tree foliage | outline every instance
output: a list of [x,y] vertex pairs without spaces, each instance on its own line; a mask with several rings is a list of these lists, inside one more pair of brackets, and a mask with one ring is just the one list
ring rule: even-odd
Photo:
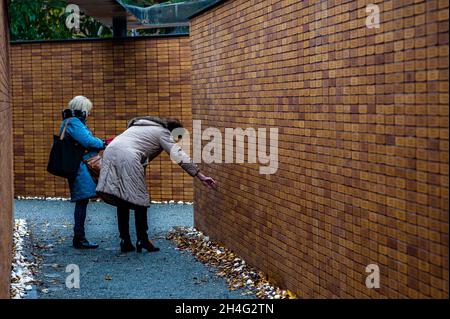
[[[93,18],[86,16],[82,13],[80,21],[80,30],[70,29],[67,27],[65,22],[67,17],[70,13],[66,13],[65,7],[71,2],[66,0],[9,0],[10,27],[11,37],[12,41],[23,40],[49,40],[64,39],[85,38],[108,37],[112,37],[112,32],[108,27],[104,26]],[[140,35],[187,33],[189,29],[188,27],[175,27],[171,28],[165,28],[141,30],[137,33]],[[153,5],[157,3],[177,3],[186,1],[184,0],[120,0],[125,3],[145,7]]]
[[[98,37],[98,32],[103,25],[92,18],[82,15],[80,21],[80,30],[70,29],[66,26],[65,22],[67,17],[70,13],[66,13],[65,9],[68,4],[66,0],[10,0],[9,6],[11,40],[45,40],[60,39],[87,38]],[[101,37],[106,37],[111,36],[111,32],[108,28],[103,27]]]

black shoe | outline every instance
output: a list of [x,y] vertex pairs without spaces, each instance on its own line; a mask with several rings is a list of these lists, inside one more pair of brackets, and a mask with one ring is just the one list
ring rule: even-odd
[[138,240],[136,244],[136,250],[139,254],[140,253],[142,252],[142,248],[146,249],[149,252],[155,252],[160,251],[160,249],[156,247],[147,239],[148,240]]
[[73,247],[77,249],[94,249],[98,248],[99,245],[95,243],[91,243],[85,238],[78,238],[74,237],[73,242]]
[[124,240],[122,239],[120,243],[121,252],[124,253],[135,251],[135,248],[132,244],[131,240],[130,239]]

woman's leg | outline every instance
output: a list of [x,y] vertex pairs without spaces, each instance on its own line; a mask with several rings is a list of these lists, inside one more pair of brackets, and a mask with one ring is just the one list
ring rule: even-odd
[[81,200],[76,202],[75,206],[74,217],[74,231],[73,246],[78,249],[94,249],[98,247],[98,245],[94,243],[90,243],[86,238],[85,233],[85,224],[88,202],[89,204],[89,199],[84,199],[86,200]]
[[147,232],[148,228],[147,217],[147,207],[137,206],[134,207],[135,213],[135,222],[137,237],[138,240],[136,246],[137,252],[141,252],[143,248],[150,252],[155,252],[160,250],[156,247],[148,240],[148,236]]
[[129,204],[125,202],[121,202],[117,207],[117,211],[118,225],[120,237],[122,239],[120,244],[121,252],[125,253],[130,252],[136,250],[132,243],[129,232],[129,214],[130,208]]
[[139,240],[146,241],[148,240],[147,229],[148,231],[147,212],[147,207],[139,206],[134,207],[135,213],[135,223],[137,238]]
[[89,201],[88,199],[84,199],[86,200],[81,200],[76,202],[75,206],[74,217],[74,237],[80,239],[84,239],[85,237],[85,223],[87,208]]
[[129,226],[129,206],[124,203],[122,203],[117,206],[117,212],[118,226],[120,238],[125,241],[130,241]]

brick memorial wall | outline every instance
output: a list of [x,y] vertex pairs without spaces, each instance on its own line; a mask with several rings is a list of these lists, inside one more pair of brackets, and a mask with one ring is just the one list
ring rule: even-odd
[[[291,290],[304,298],[448,298],[448,203],[449,188],[448,159],[449,144],[448,105],[448,1],[434,0],[420,1],[273,1],[254,1],[236,0],[223,3],[191,19],[193,118],[202,121],[202,127],[234,128],[279,128],[279,168],[274,175],[260,175],[258,164],[203,164],[205,172],[215,177],[221,185],[217,192],[207,192],[200,183],[195,183],[195,225],[213,239],[222,242],[283,287]],[[366,28],[366,6],[371,3],[380,4],[381,28]],[[380,289],[368,289],[365,284],[368,264],[377,264],[380,270]]]

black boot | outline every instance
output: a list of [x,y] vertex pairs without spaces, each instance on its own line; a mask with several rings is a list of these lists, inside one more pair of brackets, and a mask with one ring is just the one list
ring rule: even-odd
[[122,239],[120,243],[121,252],[124,253],[128,252],[135,251],[135,248],[132,243],[130,238],[129,229],[129,207],[125,204],[127,203],[121,203],[117,208],[118,227],[119,229],[120,238]]
[[147,233],[148,228],[147,217],[147,207],[143,207],[137,206],[135,209],[135,223],[137,236],[136,251],[141,254],[143,248],[150,252],[156,252],[160,250],[160,249],[156,247],[149,241]]
[[94,243],[90,243],[85,237],[80,237],[74,236],[73,241],[73,247],[77,249],[94,249],[98,248],[98,244]]
[[138,240],[136,244],[136,250],[139,254],[140,253],[142,252],[142,248],[146,249],[149,252],[157,252],[161,250],[159,248],[154,246],[148,239],[143,239],[145,240]]
[[136,248],[133,245],[130,238],[126,238],[128,239],[122,239],[120,243],[121,252],[124,253],[135,251]]

